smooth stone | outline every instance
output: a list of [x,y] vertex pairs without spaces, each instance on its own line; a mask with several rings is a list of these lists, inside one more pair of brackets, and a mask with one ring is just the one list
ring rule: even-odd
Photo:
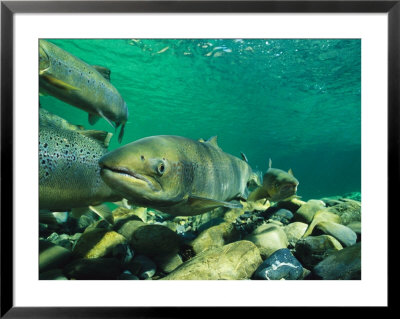
[[196,237],[190,244],[196,254],[197,254],[207,249],[214,247],[220,247],[239,239],[241,234],[237,231],[232,223],[225,222],[223,223],[212,227],[205,230]]
[[63,269],[50,269],[52,270],[48,270],[39,274],[39,280],[69,280],[63,275],[62,270]]
[[361,242],[354,245],[335,252],[330,255],[315,266],[312,272],[315,279],[332,280],[361,280]]
[[54,244],[48,241],[44,240],[39,240],[39,272],[43,272],[55,268],[59,268],[65,265],[69,262],[72,257],[71,251],[63,247]]
[[122,270],[121,263],[117,259],[113,258],[95,258],[91,259],[85,258],[81,258],[73,261],[64,267],[63,271],[64,275],[71,279],[86,280],[112,280],[116,279],[121,274]]
[[166,273],[170,273],[183,263],[182,257],[178,254],[172,254],[170,255],[162,255],[154,256],[153,258],[158,268],[162,271]]
[[153,277],[156,272],[157,268],[157,267],[154,261],[148,257],[144,255],[136,255],[131,261],[127,263],[124,267],[125,268],[131,272],[132,274],[137,276],[142,279],[145,279]]
[[349,199],[341,199],[345,201],[341,203],[331,207],[328,207],[327,210],[331,212],[340,216],[342,225],[346,225],[355,221],[361,221],[361,203],[357,201]]
[[285,226],[283,229],[287,237],[289,245],[293,247],[296,245],[297,241],[301,239],[305,232],[308,226],[306,223],[298,222],[294,222]]
[[108,231],[107,229],[97,228],[84,232],[76,243],[73,252],[75,257],[82,258],[97,258],[101,257],[106,256],[112,253],[113,249],[117,246],[121,244],[125,244],[126,240],[123,236],[114,231]]
[[357,240],[357,234],[352,230],[348,227],[337,223],[327,221],[325,222],[321,222],[317,224],[315,228],[320,231],[328,235],[330,235],[334,237],[345,247],[351,246],[355,244]]
[[307,236],[311,235],[316,225],[320,223],[321,222],[327,222],[327,221],[336,223],[340,223],[341,221],[340,216],[337,215],[328,211],[327,209],[323,209],[315,213],[315,214],[311,222],[303,236],[303,238],[307,237]]
[[251,277],[262,261],[258,248],[251,241],[241,240],[226,245],[221,247],[217,247],[206,250],[187,261],[161,280],[239,280],[250,279]]
[[304,222],[305,223],[310,224],[313,219],[315,214],[319,211],[323,209],[325,209],[325,204],[323,201],[319,200],[312,199],[308,201],[297,210],[294,215],[294,221]]
[[132,216],[136,219],[125,221],[127,220],[125,220],[118,222],[114,228],[118,233],[125,237],[128,242],[130,241],[134,234],[136,230],[137,230],[141,227],[147,225],[143,221],[139,220],[137,216]]
[[276,251],[263,262],[257,269],[254,275],[254,279],[275,280],[279,280],[283,279],[288,280],[296,280],[300,279],[303,275],[303,268],[299,261],[293,256],[289,249],[285,248]]
[[346,226],[353,230],[357,235],[357,242],[361,241],[361,222],[359,221],[353,221],[355,222],[351,222],[348,224]]
[[270,256],[273,253],[279,249],[287,248],[288,244],[288,240],[284,231],[282,227],[272,224],[264,224],[257,227],[251,234],[247,235],[244,239],[252,242],[259,248],[262,259],[264,260]]
[[178,253],[181,244],[181,240],[180,236],[166,226],[154,224],[144,225],[136,229],[130,238],[129,242],[132,247],[136,253],[140,254],[144,254],[148,256],[174,254]]
[[329,255],[331,253],[343,249],[343,248],[339,241],[333,237],[329,235],[321,235],[319,236],[309,236],[303,239],[301,239],[296,243],[295,250],[294,254],[304,267],[311,269],[318,263]]

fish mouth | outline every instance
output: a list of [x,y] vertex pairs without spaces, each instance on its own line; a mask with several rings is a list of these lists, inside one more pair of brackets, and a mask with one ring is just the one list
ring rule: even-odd
[[157,191],[157,189],[154,185],[154,183],[150,179],[143,175],[133,171],[125,167],[112,167],[99,163],[101,170],[101,177],[106,176],[110,177],[114,180],[121,180],[122,183],[121,177],[131,183],[135,183],[136,184],[138,182],[146,185],[151,188],[152,191]]

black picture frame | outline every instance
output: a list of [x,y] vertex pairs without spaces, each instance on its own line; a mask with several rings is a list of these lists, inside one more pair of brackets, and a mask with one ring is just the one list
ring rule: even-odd
[[[1,217],[1,317],[12,318],[107,318],[155,317],[172,318],[183,316],[190,316],[198,311],[174,307],[165,308],[125,307],[87,307],[83,308],[77,307],[14,307],[13,298],[13,220],[12,216],[13,208],[13,138],[13,56],[13,21],[15,13],[124,13],[128,12],[147,13],[183,13],[202,12],[209,13],[240,12],[253,13],[257,12],[286,13],[388,13],[388,153],[388,202],[389,206],[388,219],[393,208],[392,204],[398,190],[395,186],[399,179],[399,153],[400,131],[398,123],[399,119],[400,77],[400,1],[367,1],[363,0],[355,1],[274,1],[1,1]],[[225,313],[224,309],[214,310],[213,315]]]

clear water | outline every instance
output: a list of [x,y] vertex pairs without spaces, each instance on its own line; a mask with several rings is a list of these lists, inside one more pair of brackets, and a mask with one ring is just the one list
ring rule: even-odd
[[[274,167],[287,170],[291,168],[299,182],[298,193],[304,200],[361,191],[361,41],[356,39],[157,39],[55,39],[50,41],[90,64],[106,66],[111,70],[111,81],[126,101],[130,114],[122,144],[117,143],[117,133],[110,143],[110,150],[146,136],[166,134],[183,136],[195,139],[218,135],[218,143],[223,150],[239,157],[241,152],[245,153],[253,169],[265,172],[270,158]],[[87,113],[47,95],[39,98],[43,107],[73,123],[83,125],[87,128],[114,132],[112,127],[102,119],[92,127],[88,122]]]

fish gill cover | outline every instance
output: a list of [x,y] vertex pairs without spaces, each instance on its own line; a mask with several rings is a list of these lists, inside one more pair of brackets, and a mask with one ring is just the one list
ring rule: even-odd
[[[147,136],[158,135],[177,135],[196,139],[218,135],[218,144],[225,152],[240,157],[240,151],[244,153],[253,169],[265,172],[268,168],[268,159],[272,158],[273,166],[285,170],[292,168],[294,174],[299,181],[298,193],[304,200],[361,191],[361,41],[357,39],[109,39],[49,39],[55,44],[91,65],[104,66],[111,70],[111,81],[124,99],[129,110],[129,116],[122,144],[115,137],[110,141],[109,150],[113,150],[123,145]],[[86,128],[114,132],[111,126],[103,119],[92,126],[88,122],[87,113],[50,96],[40,96],[40,102],[42,107],[74,124],[82,125]]]

